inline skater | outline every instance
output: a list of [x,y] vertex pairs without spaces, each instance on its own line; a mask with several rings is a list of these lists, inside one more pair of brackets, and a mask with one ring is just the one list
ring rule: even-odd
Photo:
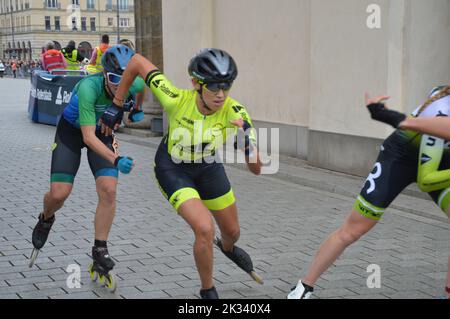
[[[444,137],[448,137],[450,133],[448,127],[442,125],[443,121],[442,117],[448,117],[450,113],[450,86],[433,89],[428,99],[423,105],[413,112],[411,118],[407,118],[404,114],[387,108],[383,102],[390,97],[382,96],[371,98],[366,93],[366,104],[373,119],[392,125],[397,130],[384,141],[373,171],[369,176],[349,215],[343,225],[324,242],[317,253],[305,277],[301,279],[289,294],[287,299],[307,299],[311,297],[314,285],[320,276],[327,270],[349,245],[355,242],[374,227],[381,218],[385,210],[403,189],[413,182],[417,182],[418,186],[423,192],[427,192],[444,213],[450,216],[450,150],[444,140],[427,134]],[[445,293],[450,297],[450,257]],[[435,122],[441,125],[436,127]]]
[[[99,279],[109,290],[114,291],[116,285],[112,271],[114,263],[108,252],[107,241],[112,224],[116,208],[116,192],[118,175],[119,171],[124,174],[130,173],[135,163],[133,159],[128,157],[119,155],[114,135],[105,135],[101,128],[101,124],[110,124],[113,128],[117,128],[122,118],[115,113],[113,108],[109,107],[122,77],[123,71],[134,54],[132,50],[125,46],[120,45],[111,48],[103,54],[102,63],[105,70],[101,73],[86,77],[77,84],[68,106],[65,109],[58,125],[54,143],[52,147],[52,154],[50,190],[44,197],[44,210],[39,215],[38,222],[33,231],[32,240],[34,247],[30,263],[31,268],[39,251],[44,246],[55,219],[55,214],[64,204],[72,190],[75,177],[79,168],[82,148],[86,147],[88,160],[92,173],[95,177],[96,189],[99,197],[95,218],[95,232],[94,245],[92,249],[93,264],[88,268],[93,280]],[[134,80],[126,96],[143,91],[145,84],[141,78]]]
[[[176,87],[149,61],[138,54],[133,57],[126,70],[114,100],[116,107],[120,109],[129,86],[139,74],[146,82],[167,113],[170,124],[168,133],[163,139],[155,157],[155,175],[162,192],[178,213],[191,227],[195,235],[194,256],[201,283],[200,297],[204,299],[218,299],[218,294],[213,283],[213,241],[223,253],[245,271],[250,274],[255,281],[262,283],[262,279],[255,273],[250,256],[242,249],[235,245],[240,235],[240,229],[234,194],[222,164],[215,161],[207,161],[214,155],[217,148],[225,143],[227,136],[227,127],[238,138],[235,145],[244,151],[248,168],[253,174],[260,175],[261,163],[254,135],[251,131],[252,122],[244,106],[228,96],[234,80],[237,76],[237,67],[232,57],[222,49],[204,49],[191,59],[188,69],[194,89],[183,90]],[[221,238],[214,239],[215,229],[211,214],[216,221],[221,233]],[[180,140],[180,134],[186,137]]]

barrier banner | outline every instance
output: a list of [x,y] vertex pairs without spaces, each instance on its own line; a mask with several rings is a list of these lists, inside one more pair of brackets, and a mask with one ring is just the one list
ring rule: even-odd
[[28,109],[28,117],[34,122],[53,125],[57,125],[65,107],[66,107],[69,102],[72,95],[72,92],[76,84],[86,76],[80,75],[63,75],[51,74],[45,71],[36,71],[32,73],[31,82],[31,86]]

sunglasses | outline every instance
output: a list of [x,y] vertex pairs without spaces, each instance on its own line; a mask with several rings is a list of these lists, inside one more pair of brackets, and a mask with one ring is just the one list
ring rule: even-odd
[[122,78],[122,76],[114,73],[107,73],[107,79],[110,84],[117,85],[119,84]]
[[224,82],[222,83],[205,83],[204,85],[206,89],[214,93],[221,91],[219,90],[228,91],[231,89],[232,83],[233,82]]

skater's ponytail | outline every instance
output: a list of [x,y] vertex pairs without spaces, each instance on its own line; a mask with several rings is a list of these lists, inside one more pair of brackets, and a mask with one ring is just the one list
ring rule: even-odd
[[437,94],[432,95],[420,108],[417,115],[418,116],[431,104],[436,101],[440,99],[449,95],[450,95],[450,86],[444,86],[439,90]]

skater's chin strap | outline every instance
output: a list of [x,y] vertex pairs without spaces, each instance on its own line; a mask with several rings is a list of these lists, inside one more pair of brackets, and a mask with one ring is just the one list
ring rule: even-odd
[[207,104],[203,97],[203,85],[201,85],[199,90],[197,91],[204,106],[208,111],[212,111],[212,110]]

